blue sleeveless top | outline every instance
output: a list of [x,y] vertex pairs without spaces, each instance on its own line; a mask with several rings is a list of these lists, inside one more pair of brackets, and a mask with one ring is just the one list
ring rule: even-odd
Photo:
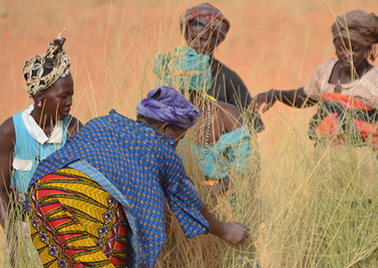
[[[63,121],[58,122],[58,126],[54,130],[50,139],[45,136],[38,140],[34,137],[42,132],[42,130],[34,121],[32,125],[27,118],[30,114],[32,107],[29,107],[28,109],[13,116],[13,121],[15,129],[16,141],[14,152],[14,159],[12,164],[13,172],[11,179],[11,185],[15,187],[19,193],[25,194],[30,181],[37,167],[39,162],[49,156],[50,154],[59,149],[66,143],[67,137],[67,129],[70,118],[68,115]],[[24,119],[26,119],[30,125],[29,129],[26,125]],[[55,133],[55,142],[51,142],[52,137]],[[60,129],[60,134],[59,132],[58,128]],[[33,133],[38,132],[40,133]]]
[[250,133],[246,124],[233,131],[222,135],[221,135],[220,139],[212,144],[204,145],[200,145],[196,143],[193,143],[192,147],[195,163],[206,177],[214,179],[224,179],[233,169],[245,174],[252,162],[252,159],[250,151]]

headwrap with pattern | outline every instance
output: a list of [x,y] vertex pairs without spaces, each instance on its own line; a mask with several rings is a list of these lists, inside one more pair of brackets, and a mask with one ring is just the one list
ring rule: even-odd
[[33,96],[39,92],[47,89],[55,83],[59,78],[64,77],[70,74],[70,69],[69,71],[70,63],[68,57],[63,49],[63,45],[66,39],[59,35],[53,42],[49,44],[47,50],[46,54],[36,55],[32,57],[26,61],[23,69],[23,73],[26,83],[26,92]]
[[369,51],[368,56],[372,61],[377,57],[376,46],[378,42],[378,17],[374,13],[368,14],[362,10],[354,10],[342,15],[337,17],[331,29],[332,29],[333,39],[340,37],[344,39],[349,39],[356,42],[360,43],[366,46],[372,46],[372,49]]
[[163,86],[153,90],[148,93],[147,97],[137,104],[136,110],[137,114],[141,115],[147,118],[153,119],[160,122],[167,122],[173,125],[187,129],[195,125],[197,117],[201,115],[201,112],[193,105],[180,93],[175,89],[171,87]]
[[183,90],[206,90],[211,87],[212,77],[211,69],[209,63],[210,57],[201,54],[197,54],[192,48],[185,46],[175,47],[174,52],[168,52],[165,56],[158,51],[155,61],[154,71],[158,78],[157,86],[168,86]]
[[200,23],[218,32],[218,40],[219,40],[218,44],[222,42],[225,38],[230,28],[230,23],[224,16],[221,11],[212,5],[208,3],[203,3],[198,5],[188,8],[182,15],[180,19],[180,27],[181,31],[185,36],[186,27],[191,21],[195,21]]

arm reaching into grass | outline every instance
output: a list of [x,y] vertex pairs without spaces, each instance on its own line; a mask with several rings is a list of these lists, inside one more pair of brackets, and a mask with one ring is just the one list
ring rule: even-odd
[[298,89],[288,90],[278,90],[272,89],[266,92],[261,93],[257,95],[254,99],[252,107],[252,112],[258,111],[264,103],[267,104],[263,107],[262,112],[264,113],[270,109],[276,102],[277,100],[289,106],[297,108],[309,107],[314,105],[319,101],[312,100],[307,97],[304,91],[304,87]]
[[210,227],[210,233],[219,237],[224,240],[231,245],[235,246],[243,244],[248,240],[249,236],[247,229],[243,224],[237,223],[232,222],[224,223],[217,219],[208,209],[203,203],[202,205],[202,209],[201,213],[206,219],[209,223]]

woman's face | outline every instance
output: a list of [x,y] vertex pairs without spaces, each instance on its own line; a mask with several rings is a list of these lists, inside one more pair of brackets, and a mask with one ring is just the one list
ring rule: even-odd
[[74,85],[73,80],[71,75],[65,76],[67,77],[60,78],[49,88],[41,93],[40,97],[41,99],[38,98],[37,100],[42,102],[42,107],[44,112],[51,117],[56,120],[62,120],[69,115],[73,100],[74,89]]
[[188,129],[178,129],[168,128],[168,129],[165,134],[170,136],[174,139],[175,143],[175,147],[177,147],[179,143],[179,141],[183,139],[185,137],[187,130]]
[[155,127],[160,134],[172,137],[175,142],[175,147],[177,147],[179,143],[180,140],[184,138],[186,133],[188,129],[173,127],[171,124],[167,123],[160,123],[156,126]]
[[217,33],[203,25],[198,23],[191,23],[187,28],[186,39],[187,45],[195,50],[197,54],[201,54],[209,56],[213,54],[215,49],[218,44]]
[[369,49],[369,48],[362,44],[354,41],[349,42],[349,40],[347,39],[336,38],[334,42],[334,45],[336,50],[336,54],[338,58],[340,63],[345,71],[350,72],[351,72],[352,68],[352,62],[355,69],[358,69],[364,61],[366,53]]

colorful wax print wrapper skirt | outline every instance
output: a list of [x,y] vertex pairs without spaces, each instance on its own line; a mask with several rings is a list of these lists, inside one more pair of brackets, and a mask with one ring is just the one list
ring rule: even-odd
[[357,100],[341,94],[335,93],[327,93],[322,95],[322,101],[316,114],[315,114],[310,122],[310,127],[309,134],[310,138],[316,141],[316,143],[322,142],[331,143],[331,145],[340,145],[346,143],[352,144],[358,146],[371,145],[375,151],[378,149],[378,114],[376,110],[369,107]]
[[126,267],[127,249],[127,234],[129,230],[129,226],[121,205],[106,191],[92,179],[83,173],[71,168],[64,168],[53,173],[48,174],[35,183],[30,192],[30,200],[33,207],[29,216],[32,241],[37,249],[44,267]]

